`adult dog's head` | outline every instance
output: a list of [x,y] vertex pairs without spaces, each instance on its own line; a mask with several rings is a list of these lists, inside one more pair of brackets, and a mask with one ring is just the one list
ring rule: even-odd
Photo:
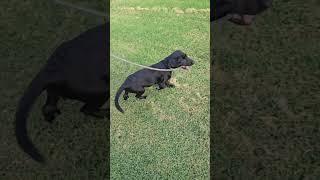
[[187,69],[194,64],[194,61],[190,58],[183,52],[180,50],[176,50],[170,55],[166,58],[165,59],[164,61],[169,68],[178,68],[180,67],[184,69]]

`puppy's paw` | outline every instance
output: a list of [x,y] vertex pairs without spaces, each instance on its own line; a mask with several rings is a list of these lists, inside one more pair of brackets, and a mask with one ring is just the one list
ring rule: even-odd
[[157,91],[158,90],[164,89],[164,87],[156,87]]
[[46,119],[44,120],[50,123],[54,123],[53,122],[56,116],[53,114],[49,115],[46,115],[44,118]]
[[168,84],[167,87],[171,88],[175,88],[175,85],[171,84]]
[[62,114],[61,113],[61,112],[58,108],[55,113],[58,115]]
[[146,99],[148,97],[146,96],[140,96],[136,98],[140,99]]
[[95,110],[96,111],[83,109],[82,108],[81,112],[88,116],[89,116],[99,119],[105,118],[109,117],[110,113],[111,112],[107,109],[103,109]]
[[42,111],[44,118],[47,122],[52,123],[55,119],[57,116],[61,114],[61,111],[54,106],[44,106],[42,109]]

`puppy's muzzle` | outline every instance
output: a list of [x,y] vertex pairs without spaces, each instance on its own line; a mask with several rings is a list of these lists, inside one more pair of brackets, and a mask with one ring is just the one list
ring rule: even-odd
[[187,61],[186,61],[185,65],[181,66],[182,69],[184,69],[188,70],[190,66],[194,65],[194,60],[193,60],[190,58],[186,58]]

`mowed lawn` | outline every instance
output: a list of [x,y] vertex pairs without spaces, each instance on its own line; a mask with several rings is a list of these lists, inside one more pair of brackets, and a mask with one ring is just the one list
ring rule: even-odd
[[120,103],[126,114],[119,113],[114,106],[114,95],[127,76],[141,68],[111,58],[111,178],[116,179],[208,179],[209,175],[209,112],[210,64],[209,41],[210,37],[209,10],[209,1],[164,1],[160,3],[156,1],[149,2],[134,0],[129,3],[125,1],[115,0],[111,2],[111,52],[116,55],[144,65],[151,65],[163,59],[175,50],[179,49],[185,52],[197,62],[190,71],[178,70],[173,73],[173,78],[176,88],[158,91],[153,87],[148,88],[145,93],[148,97],[144,100],[137,100],[132,93],[126,102],[121,96]]

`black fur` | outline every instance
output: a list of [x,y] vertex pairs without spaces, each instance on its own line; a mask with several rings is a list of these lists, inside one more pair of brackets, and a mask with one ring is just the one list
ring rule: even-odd
[[39,151],[35,148],[27,134],[26,122],[30,111],[36,99],[45,89],[47,93],[47,99],[45,104],[42,109],[45,120],[52,122],[60,112],[57,106],[60,97],[78,100],[85,103],[81,110],[85,114],[94,116],[100,118],[109,117],[109,109],[100,109],[109,98],[109,48],[107,48],[109,44],[109,24],[104,24],[86,31],[75,38],[60,45],[50,57],[47,63],[32,81],[19,102],[16,114],[16,121],[15,130],[17,141],[21,148],[35,160],[39,162],[44,162],[44,158],[40,155]]
[[211,0],[211,7],[214,9],[211,9],[210,13],[210,17],[211,21],[213,21],[221,18],[229,14],[250,15],[256,15],[260,13],[271,6],[272,2],[272,0]]
[[[115,106],[120,112],[124,113],[123,109],[119,106],[119,98],[122,92],[125,91],[124,98],[125,100],[129,98],[128,93],[135,93],[137,98],[143,99],[147,97],[142,95],[145,91],[144,87],[149,87],[153,85],[158,85],[158,90],[162,89],[166,87],[175,87],[171,83],[170,85],[169,80],[171,77],[172,71],[161,71],[146,69],[142,69],[128,76],[124,83],[121,86],[117,92],[115,98]],[[194,63],[194,61],[181,51],[177,50],[163,60],[156,64],[149,66],[154,68],[163,69],[168,69],[182,67],[192,66]]]

